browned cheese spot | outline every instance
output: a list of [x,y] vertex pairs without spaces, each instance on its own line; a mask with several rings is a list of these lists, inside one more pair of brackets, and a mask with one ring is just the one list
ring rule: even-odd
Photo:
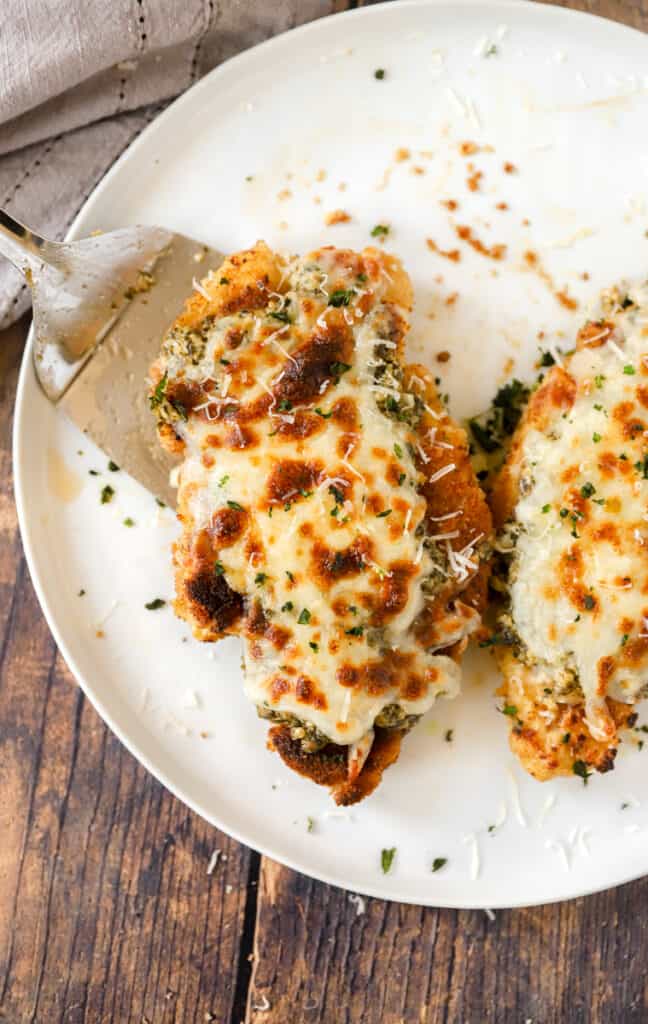
[[313,491],[321,467],[319,463],[307,462],[285,459],[276,462],[268,478],[266,487],[268,503],[272,504],[296,501],[303,497],[302,492]]
[[317,331],[305,342],[291,353],[291,359],[286,362],[282,379],[274,388],[274,394],[278,400],[284,400],[293,404],[310,401],[319,396],[322,383],[335,380],[335,363],[350,364],[353,350],[353,339],[348,327],[339,323],[328,323],[326,328]]
[[213,624],[219,632],[225,632],[237,622],[243,612],[243,601],[241,595],[231,589],[222,575],[218,575],[211,569],[205,569],[186,580],[186,591],[187,597],[192,606],[193,616],[200,625],[207,626]]
[[295,693],[297,701],[302,704],[310,705],[320,710],[327,710],[328,704],[325,695],[319,691],[314,681],[303,675],[299,675],[295,685]]
[[216,548],[225,548],[235,544],[245,530],[247,517],[245,510],[223,507],[215,512],[212,516],[210,528],[210,533],[216,543]]

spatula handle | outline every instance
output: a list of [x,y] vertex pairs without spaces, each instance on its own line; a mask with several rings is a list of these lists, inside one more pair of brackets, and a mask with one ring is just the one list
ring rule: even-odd
[[0,253],[12,262],[17,269],[27,277],[29,283],[30,274],[39,268],[43,262],[48,262],[42,249],[50,243],[13,218],[7,211],[0,209]]

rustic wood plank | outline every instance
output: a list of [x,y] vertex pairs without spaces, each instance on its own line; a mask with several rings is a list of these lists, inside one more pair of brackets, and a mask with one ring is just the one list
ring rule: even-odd
[[[152,1022],[230,1020],[235,1004],[238,967],[247,979],[250,964],[238,962],[249,892],[254,905],[258,857],[216,831],[171,796],[123,749],[76,687],[51,638],[41,614],[21,554],[14,506],[10,499],[10,423],[18,363],[25,331],[24,325],[0,337],[0,467],[4,486],[0,511],[0,612],[4,641],[0,654],[0,836],[0,1019],[16,1022]],[[214,849],[222,851],[216,870],[208,876],[207,868]]]
[[[0,335],[0,785],[0,1019],[11,1022],[158,1024],[214,1020],[221,1024],[244,1017],[250,973],[259,857],[204,823],[155,782],[108,731],[76,686],[56,650],[38,607],[23,558],[11,488],[11,435],[13,399],[26,328],[24,323]],[[342,0],[283,0],[274,11],[262,9],[231,22],[232,5],[213,8],[222,22],[222,57],[272,33],[348,5]],[[222,851],[216,870],[208,876],[207,868],[214,849]]]
[[571,0],[567,3],[562,0],[540,0],[542,2],[556,6],[563,6],[597,15],[621,22],[644,31],[648,31],[648,0]]
[[[25,325],[0,336],[0,885],[0,1021],[75,1024],[191,1024],[212,1019],[223,1024],[427,1024],[480,1024],[531,1021],[535,1024],[638,1024],[648,1019],[643,950],[648,893],[648,879],[592,898],[557,906],[498,913],[493,923],[481,912],[440,911],[368,900],[361,916],[347,895],[263,860],[257,899],[258,857],[206,825],[160,787],[121,747],[74,685],[41,617],[22,556],[11,492],[10,437],[12,402]],[[570,5],[648,29],[648,0],[574,0]],[[210,877],[206,867],[215,848],[227,856]],[[362,0],[332,0],[335,10],[362,5]]]
[[542,1024],[638,1024],[648,1019],[644,955],[638,955],[646,929],[644,911],[648,911],[648,879],[595,896],[557,905],[496,913],[494,922],[482,911],[455,911],[400,905],[368,898],[360,909],[344,892],[309,880],[264,858],[262,863],[253,972],[247,1020],[251,1024],[284,1024],[291,1019],[306,1024],[501,1024],[507,1022]]
[[[648,897],[648,879],[603,894],[558,905],[497,913],[494,922],[480,911],[451,911],[391,904],[373,899],[365,900],[362,915],[346,893],[312,881],[264,858],[260,877],[253,969],[245,1024],[285,1024],[289,1019],[309,1024],[496,1024],[510,1021],[533,1024],[638,1024],[648,1019],[648,1002],[643,955],[634,955],[642,948]],[[622,21],[648,31],[648,0],[544,0]],[[374,0],[358,0],[358,7]]]

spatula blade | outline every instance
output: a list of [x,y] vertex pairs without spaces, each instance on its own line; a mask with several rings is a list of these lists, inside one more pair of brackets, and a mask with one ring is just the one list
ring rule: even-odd
[[59,401],[57,406],[118,465],[160,500],[175,507],[175,489],[170,485],[169,475],[177,461],[161,450],[156,437],[155,419],[149,408],[147,383],[149,367],[158,355],[163,334],[181,311],[185,300],[193,290],[192,279],[203,277],[223,262],[223,255],[185,236],[175,235],[169,250],[157,262],[154,272],[154,283],[148,291],[135,295],[122,315]]

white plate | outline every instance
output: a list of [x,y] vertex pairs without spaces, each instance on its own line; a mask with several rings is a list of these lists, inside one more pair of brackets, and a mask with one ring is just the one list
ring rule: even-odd
[[[552,7],[511,2],[396,3],[364,9],[309,25],[256,48],[217,69],[157,119],[108,174],[76,219],[71,236],[141,222],[157,223],[200,237],[225,251],[248,245],[260,236],[279,248],[302,251],[324,242],[362,247],[377,221],[393,225],[388,246],[403,257],[414,279],[417,305],[410,352],[438,369],[457,415],[486,407],[512,359],[515,373],[531,376],[539,329],[567,348],[580,316],[562,308],[538,276],[521,270],[525,248],[534,248],[557,283],[585,304],[605,284],[646,272],[648,215],[644,205],[648,168],[648,43],[643,36],[617,25]],[[26,357],[19,386],[15,440],[16,495],[28,563],[48,622],[71,669],[100,713],[136,757],[186,803],[232,836],[314,877],[383,898],[454,907],[500,907],[563,899],[636,878],[648,869],[648,750],[622,749],[614,773],[592,779],[586,790],[575,778],[542,785],[522,775],[508,751],[506,723],[494,708],[495,673],[482,651],[466,661],[464,696],[437,707],[405,742],[402,755],[375,795],[350,812],[335,812],[325,792],[292,774],[265,747],[266,728],[243,698],[236,640],[210,648],[193,641],[169,608],[146,612],[145,601],[173,595],[168,549],[175,532],[173,517],[123,474],[106,473],[106,459],[46,403]],[[457,244],[442,197],[461,201],[456,216],[486,241],[508,244],[508,259],[497,264],[462,245],[461,263],[446,260],[427,249],[426,236],[448,250]],[[473,160],[484,173],[480,192],[469,192],[462,139],[494,147]],[[324,213],[340,206],[353,214],[350,223],[324,228]],[[380,849],[398,848],[390,874],[381,874]],[[107,481],[117,489],[112,504],[99,505],[99,491]],[[397,164],[391,159],[398,146],[412,149],[412,159]],[[448,866],[433,875],[430,861],[447,856]],[[435,352],[451,350],[450,364],[435,363]],[[503,173],[508,160],[518,172]]]

